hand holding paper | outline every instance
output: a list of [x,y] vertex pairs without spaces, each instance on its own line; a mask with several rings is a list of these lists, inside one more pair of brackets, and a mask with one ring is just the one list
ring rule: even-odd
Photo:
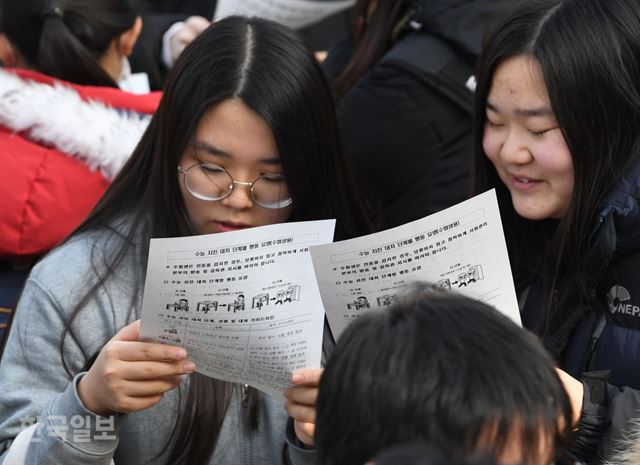
[[297,421],[297,432],[304,443],[312,442],[316,388],[321,356],[325,312],[334,337],[338,338],[350,321],[372,309],[384,309],[391,305],[396,291],[410,281],[425,280],[487,302],[519,323],[519,312],[495,192],[490,191],[423,219],[393,229],[346,241],[332,243],[334,220],[280,224],[214,235],[152,240],[143,303],[143,336],[152,340],[185,347],[201,373],[223,380],[248,384],[278,397],[291,385],[291,374],[305,368],[305,387],[287,391],[291,414]]
[[225,233],[178,238],[152,240],[142,310],[142,336],[152,340],[185,347],[201,373],[223,380],[251,385],[275,396],[282,397],[284,389],[291,385],[291,375],[294,370],[320,366],[324,319],[324,312],[308,250],[310,246],[330,242],[333,237],[335,220],[279,224]]
[[105,416],[116,412],[127,413],[146,409],[158,403],[165,392],[173,389],[181,383],[181,375],[195,371],[194,365],[186,359],[186,351],[182,348],[161,344],[138,341],[140,329],[139,320],[120,330],[105,346],[88,372],[83,376],[78,385],[78,394],[85,407],[94,413]]
[[318,393],[318,389],[323,369],[308,369],[298,371],[292,375],[292,381],[294,386],[285,390],[285,407],[290,416],[294,421],[294,430],[299,440],[308,446],[314,446],[314,439],[316,416],[316,404]]

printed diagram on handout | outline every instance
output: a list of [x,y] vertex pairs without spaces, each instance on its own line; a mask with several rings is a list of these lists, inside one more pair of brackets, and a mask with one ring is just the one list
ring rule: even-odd
[[476,266],[471,266],[465,271],[459,272],[453,281],[452,278],[448,278],[437,281],[435,284],[439,287],[448,289],[465,287],[484,279],[483,271],[481,265],[474,265]]
[[[484,276],[481,265],[475,265],[467,268],[466,271],[458,272],[455,278],[448,278],[442,279],[434,283],[435,286],[451,290],[452,289],[466,287],[484,279]],[[363,295],[359,295],[354,300],[347,303],[345,307],[349,310],[364,310],[372,308],[369,298]],[[393,304],[395,298],[395,294],[387,294],[375,297],[375,306],[384,308],[389,307]]]
[[[289,303],[300,300],[300,285],[292,285],[269,293],[270,292],[259,293],[251,298],[251,309],[261,310],[269,306],[283,305]],[[245,311],[245,293],[239,293],[232,302],[223,302],[219,300],[208,300],[198,301],[195,308],[196,314],[205,314],[221,312],[225,312],[236,313]],[[189,312],[189,299],[182,298],[166,305],[166,309],[175,312]]]

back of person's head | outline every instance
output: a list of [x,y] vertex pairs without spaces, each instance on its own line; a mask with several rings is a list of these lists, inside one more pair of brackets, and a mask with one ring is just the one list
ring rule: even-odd
[[536,338],[486,304],[424,284],[417,283],[408,286],[389,310],[370,313],[353,322],[343,334],[329,360],[321,380],[317,404],[316,445],[320,465],[364,464],[384,448],[397,444],[412,442],[426,442],[451,460],[467,459],[478,454],[494,453],[500,463],[548,464],[565,432],[561,425],[570,425],[571,411],[569,401],[550,358]]
[[496,461],[488,457],[466,460],[452,459],[444,455],[432,447],[426,444],[416,443],[412,444],[401,444],[389,447],[376,456],[370,463],[372,465],[497,465]]
[[135,0],[1,0],[0,5],[2,12],[0,19],[0,28],[19,52],[28,67],[57,78],[80,84],[93,85],[116,86],[115,80],[98,62],[106,53],[114,40],[133,27],[140,12]]
[[[335,108],[330,88],[317,61],[294,32],[274,22],[257,18],[230,17],[217,22],[194,40],[181,55],[168,76],[162,101],[139,145],[101,202],[108,211],[98,210],[98,215],[113,217],[134,209],[152,220],[156,234],[170,236],[195,234],[184,206],[176,171],[183,153],[192,146],[199,122],[207,111],[223,101],[238,99],[261,117],[272,131],[293,203],[292,221],[337,218],[336,237],[343,238],[370,231],[366,215],[360,208],[351,175],[340,145]],[[130,199],[138,199],[134,205]]]
[[[558,229],[556,255],[559,260],[573,260],[580,256],[592,228],[595,211],[606,194],[632,166],[640,162],[640,71],[640,11],[637,0],[527,0],[516,3],[489,28],[485,36],[478,69],[474,114],[475,176],[475,191],[480,192],[496,186],[503,213],[513,210],[509,194],[483,150],[483,134],[487,121],[486,115],[487,99],[496,69],[508,59],[520,56],[531,58],[539,64],[547,89],[551,107],[572,157],[575,182],[569,208]],[[573,263],[565,262],[563,269],[570,269]],[[570,253],[559,253],[558,249],[569,249]]]

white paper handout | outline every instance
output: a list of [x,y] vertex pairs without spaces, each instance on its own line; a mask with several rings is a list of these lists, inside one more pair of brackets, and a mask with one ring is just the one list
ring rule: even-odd
[[151,240],[142,309],[141,339],[185,347],[198,372],[223,380],[249,384],[275,396],[282,396],[282,390],[289,386],[292,371],[301,368],[320,367],[324,313],[308,249],[312,246],[332,242],[335,220],[324,220],[273,225],[233,232],[199,236]]
[[356,0],[218,0],[214,17],[214,21],[232,15],[256,16],[275,21],[294,29],[298,29],[320,21],[353,5]]
[[483,301],[493,306],[519,324],[520,317],[495,191],[491,190],[450,208],[427,217],[383,232],[354,239],[310,248],[316,275],[330,327],[335,338],[339,337],[350,322],[368,310],[385,308],[391,305],[398,289],[410,281],[426,280]]

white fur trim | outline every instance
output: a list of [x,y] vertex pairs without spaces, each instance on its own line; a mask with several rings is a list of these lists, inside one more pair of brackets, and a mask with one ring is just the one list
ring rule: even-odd
[[86,163],[91,170],[99,170],[109,181],[114,178],[131,154],[151,119],[150,115],[141,115],[133,111],[117,110],[97,101],[83,101],[75,90],[59,83],[52,86],[23,79],[12,73],[0,70],[0,124],[16,132],[25,132],[31,140],[49,145]]
[[640,464],[640,418],[630,424],[629,433],[622,442],[617,445],[616,452],[613,457],[611,457],[602,465],[636,465]]

